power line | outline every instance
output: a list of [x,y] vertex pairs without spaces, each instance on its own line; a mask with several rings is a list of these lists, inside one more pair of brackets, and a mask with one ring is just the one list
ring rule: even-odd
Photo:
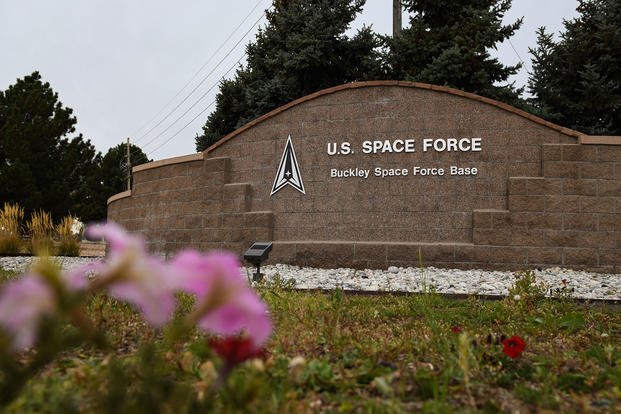
[[[202,110],[180,129],[178,131],[163,142],[157,147],[149,152],[147,155],[147,157],[151,155],[161,148],[182,132],[186,128],[196,120],[200,116],[210,108],[217,100],[214,99]],[[228,73],[238,65],[242,60],[245,56],[245,52],[236,63],[228,69],[225,73],[218,81],[218,83],[224,79]],[[199,100],[190,108],[184,114],[194,107],[209,91],[205,92]]]
[[[216,50],[204,63],[192,76],[176,94],[159,110],[156,114],[130,135],[131,136],[135,136],[154,120],[185,90],[204,68],[208,65],[224,46],[242,26],[257,8],[264,0],[258,0],[254,7],[251,10],[238,25],[220,45]],[[144,135],[135,141],[137,144]]]
[[521,63],[523,68],[525,67],[524,61],[523,61],[521,57],[517,51],[509,38],[507,38],[508,41],[511,47]]
[[[163,118],[155,125],[135,141],[137,142],[146,136],[159,126],[167,119],[184,103],[190,98],[193,94],[215,71],[226,59],[254,28],[261,20],[265,16],[264,12],[235,44],[207,75],[201,79],[201,81],[188,93],[184,99],[180,102]],[[144,145],[148,145],[161,135],[161,133],[146,144]],[[171,126],[179,120],[177,119]],[[165,131],[170,128],[170,126],[165,130]]]

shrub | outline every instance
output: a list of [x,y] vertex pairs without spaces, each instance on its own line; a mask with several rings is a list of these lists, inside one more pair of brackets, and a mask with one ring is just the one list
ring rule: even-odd
[[17,204],[4,203],[3,209],[0,212],[0,253],[9,254],[19,253],[21,249],[21,225],[24,215],[24,209]]
[[50,213],[40,210],[32,213],[30,219],[27,223],[27,227],[28,233],[31,239],[30,242],[30,252],[34,254],[45,255],[51,254],[52,246],[52,237],[54,229],[54,225]]
[[80,251],[79,243],[77,237],[74,232],[75,223],[79,220],[71,215],[64,217],[56,227],[56,232],[59,239],[56,253],[61,256],[78,256]]

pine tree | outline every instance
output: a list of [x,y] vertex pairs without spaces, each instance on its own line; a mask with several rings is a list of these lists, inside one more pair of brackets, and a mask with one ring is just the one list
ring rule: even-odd
[[49,212],[58,219],[70,212],[85,220],[93,219],[92,212],[97,210],[91,195],[98,192],[97,181],[93,179],[97,173],[98,154],[88,140],[84,140],[81,135],[71,138],[67,136],[75,131],[76,118],[72,116],[72,109],[63,106],[58,97],[47,82],[42,82],[40,73],[34,72],[0,92],[0,202],[17,202],[29,212],[40,208]]
[[204,133],[196,139],[197,150],[201,151],[223,136],[253,119],[281,105],[318,90],[348,82],[377,78],[380,72],[379,60],[375,50],[379,41],[370,28],[365,27],[349,38],[345,33],[364,5],[364,0],[273,0],[273,10],[266,12],[268,25],[257,34],[255,41],[247,46],[247,67],[238,70],[234,79],[222,82],[218,96],[216,109],[209,117],[203,129]]
[[502,18],[511,6],[511,0],[404,0],[403,4],[406,11],[410,13],[410,24],[397,38],[385,38],[387,49],[385,60],[387,77],[448,86],[500,100],[508,103],[521,105],[518,96],[522,91],[508,83],[508,78],[519,70],[522,65],[506,66],[490,55],[489,51],[513,35],[521,26],[522,18],[508,25],[502,25]]
[[560,41],[554,42],[552,34],[546,33],[545,28],[539,28],[537,47],[530,50],[533,60],[533,69],[528,82],[529,90],[533,96],[531,102],[541,116],[565,126],[590,134],[604,134],[617,135],[621,133],[621,3],[617,0],[581,0],[578,7],[579,17],[563,23],[565,30],[561,35]]
[[[125,191],[127,186],[127,177],[129,168],[126,157],[127,147],[127,143],[122,143],[109,149],[103,157],[100,164],[103,189],[102,191],[106,200],[113,195]],[[131,168],[151,161],[142,150],[141,148],[133,144],[130,144],[131,164]]]

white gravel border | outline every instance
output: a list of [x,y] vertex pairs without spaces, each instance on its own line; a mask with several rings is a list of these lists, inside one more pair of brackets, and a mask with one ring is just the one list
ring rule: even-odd
[[[284,281],[293,280],[297,289],[337,289],[363,291],[376,291],[421,292],[432,289],[439,293],[453,294],[506,295],[515,281],[515,272],[474,270],[444,269],[426,267],[422,269],[411,267],[405,268],[392,266],[385,270],[358,270],[349,268],[323,269],[277,264],[260,267],[267,281],[279,278]],[[600,299],[621,301],[621,274],[607,274],[579,271],[555,267],[541,270],[535,270],[537,282],[543,284],[552,296],[558,288],[571,297],[581,299]],[[0,268],[11,271],[24,272],[32,261],[33,257],[0,257]],[[96,258],[65,257],[56,257],[62,266],[67,269],[97,260]],[[249,278],[254,272],[254,267],[248,267],[244,269]]]

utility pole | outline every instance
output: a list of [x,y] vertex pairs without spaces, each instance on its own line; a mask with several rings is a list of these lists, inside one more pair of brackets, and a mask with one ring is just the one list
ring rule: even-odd
[[127,141],[126,151],[127,179],[127,191],[131,190],[131,173],[132,171],[130,153],[130,139],[128,136]]
[[402,7],[401,0],[393,0],[393,38],[394,38],[400,35],[402,30]]

